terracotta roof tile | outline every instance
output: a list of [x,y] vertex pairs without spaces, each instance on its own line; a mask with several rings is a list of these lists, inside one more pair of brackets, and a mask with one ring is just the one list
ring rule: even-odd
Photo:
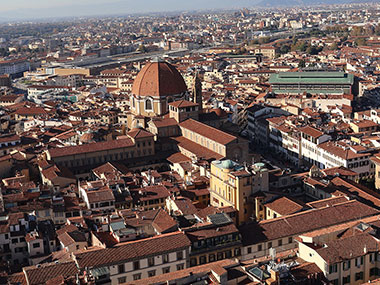
[[243,243],[248,245],[269,240],[273,240],[298,234],[304,233],[329,226],[350,221],[377,214],[379,211],[355,200],[353,200],[327,207],[310,210],[274,219],[263,221],[257,224],[253,223],[244,225],[240,228],[241,233],[243,237]]
[[223,145],[225,145],[237,139],[235,136],[229,134],[212,127],[192,119],[189,119],[179,124],[180,127],[186,129],[217,142]]
[[181,94],[187,91],[187,87],[181,75],[174,66],[166,62],[151,62],[146,64],[138,74],[134,81],[132,89],[132,94],[140,96],[155,96],[155,97],[171,95]]
[[302,210],[304,206],[301,204],[286,197],[281,197],[273,201],[266,203],[265,206],[266,207],[272,210],[281,215],[287,215],[292,214],[298,212]]
[[134,144],[131,139],[122,139],[103,142],[92,143],[88,144],[73,146],[49,149],[48,151],[52,158],[86,153],[97,152],[107,150],[129,147],[133,146]]
[[75,276],[79,271],[73,260],[69,262],[55,263],[51,263],[43,264],[36,266],[32,266],[23,268],[24,274],[25,272],[26,279],[29,285],[38,284],[45,284],[45,282],[57,276],[61,275],[64,277]]
[[87,267],[94,268],[110,264],[115,264],[135,259],[156,255],[187,248],[190,246],[190,241],[183,232],[176,232],[174,233],[164,234],[151,238],[118,244],[116,247],[104,249],[88,251],[74,254],[80,269]]

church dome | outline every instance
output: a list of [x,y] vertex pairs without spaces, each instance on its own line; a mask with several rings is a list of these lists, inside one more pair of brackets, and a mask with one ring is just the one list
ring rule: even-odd
[[181,94],[187,91],[187,87],[182,76],[174,66],[169,63],[162,61],[154,61],[145,65],[138,74],[134,81],[132,89],[132,94],[139,96],[143,96],[162,97]]

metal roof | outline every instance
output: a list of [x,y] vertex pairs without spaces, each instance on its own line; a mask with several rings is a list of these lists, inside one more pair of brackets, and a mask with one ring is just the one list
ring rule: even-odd
[[319,72],[283,72],[271,75],[269,81],[270,84],[348,84],[352,85],[354,81],[354,75],[342,72],[323,72],[317,71]]

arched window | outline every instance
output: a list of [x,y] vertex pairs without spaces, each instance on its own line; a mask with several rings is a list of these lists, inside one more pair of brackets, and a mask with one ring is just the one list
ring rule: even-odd
[[152,99],[148,98],[147,98],[145,102],[145,110],[152,110],[153,108]]

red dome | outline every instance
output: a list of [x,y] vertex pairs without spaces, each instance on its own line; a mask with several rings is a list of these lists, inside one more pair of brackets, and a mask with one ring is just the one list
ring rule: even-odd
[[150,62],[144,66],[135,79],[132,89],[132,94],[140,96],[155,96],[153,97],[163,96],[174,95],[183,93],[187,91],[187,87],[185,83],[183,78],[176,68],[170,64],[166,62]]

